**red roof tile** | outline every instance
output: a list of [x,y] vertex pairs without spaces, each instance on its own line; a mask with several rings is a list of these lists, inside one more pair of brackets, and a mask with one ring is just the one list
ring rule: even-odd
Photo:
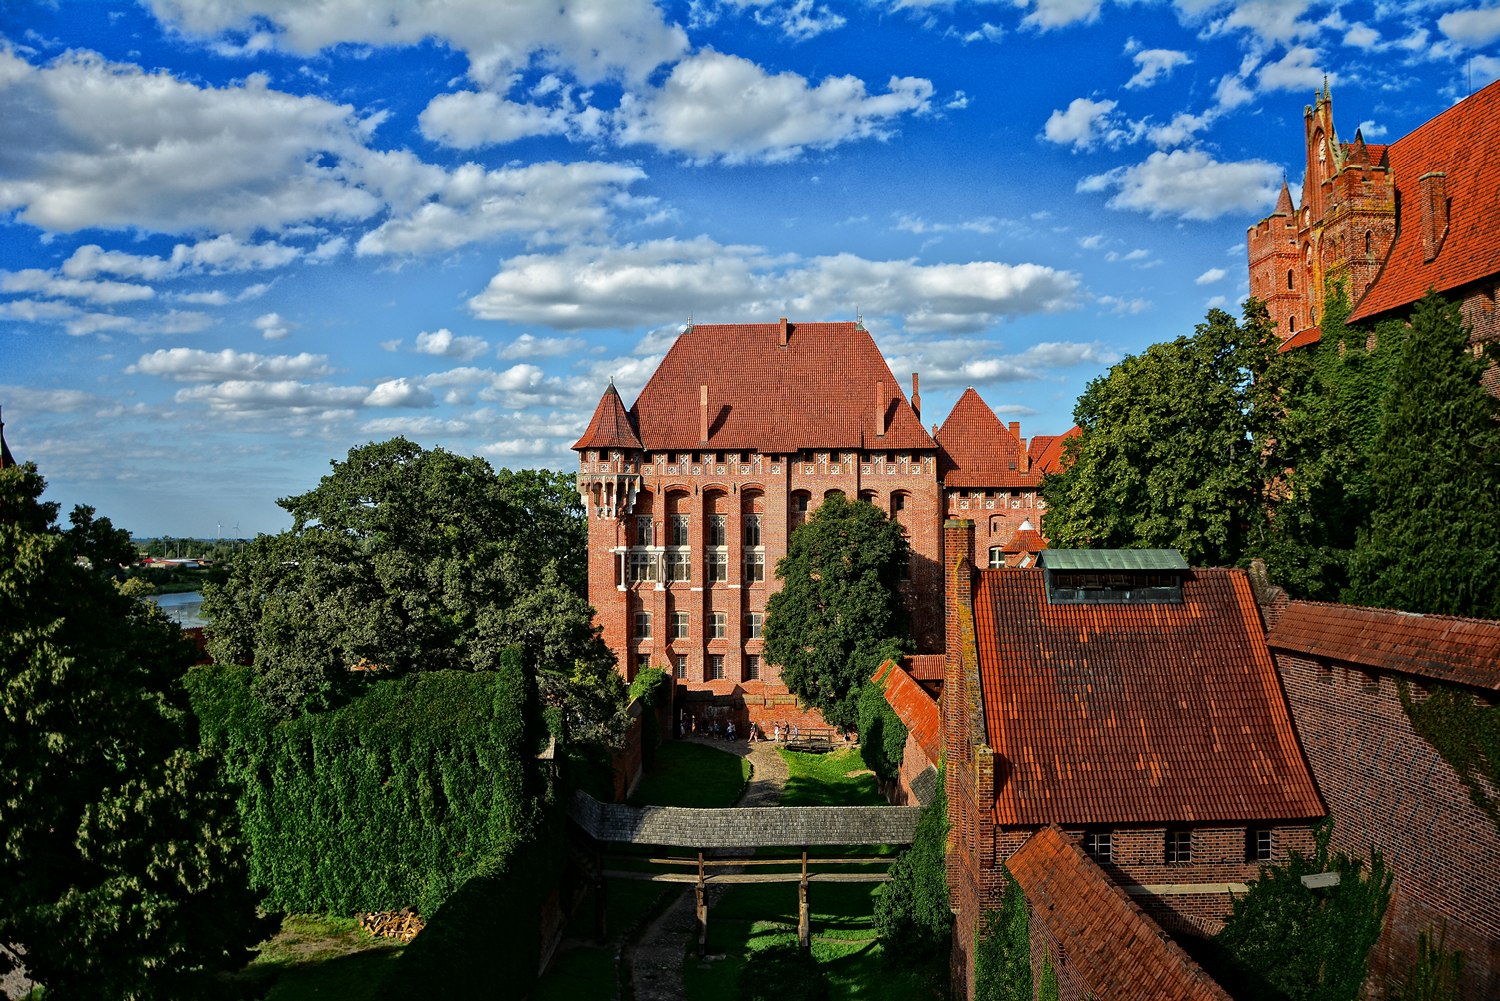
[[937,703],[904,669],[887,660],[877,672],[873,683],[879,683],[880,672],[886,672],[883,696],[932,763],[941,760],[942,744],[941,717]]
[[637,449],[643,447],[612,381],[606,389],[583,436],[572,446],[573,450],[622,448]]
[[1379,669],[1500,691],[1500,620],[1484,620],[1304,601],[1290,601],[1266,639],[1272,648]]
[[[1500,218],[1495,195],[1500,189],[1500,160],[1489,153],[1500,133],[1500,80],[1453,106],[1387,147],[1384,153],[1396,187],[1401,214],[1393,246],[1379,275],[1352,311],[1351,321],[1364,320],[1407,305],[1419,299],[1429,288],[1446,291],[1500,272]],[[1443,172],[1450,212],[1448,232],[1438,255],[1425,262],[1418,178],[1434,170]],[[1378,147],[1370,146],[1371,157]]]
[[[1067,442],[1081,435],[1081,428],[1074,426],[1060,436],[1038,436],[1032,439],[1031,448],[1033,470],[1038,474],[1061,472],[1061,462]],[[1039,446],[1039,442],[1045,443]]]
[[1007,866],[1030,903],[1031,919],[1066,957],[1067,973],[1073,987],[1092,997],[1165,1001],[1229,1001],[1229,995],[1202,970],[1140,907],[1065,835],[1054,826],[1040,830],[1009,858]]
[[1183,604],[1048,604],[1042,569],[978,570],[974,614],[987,732],[997,756],[995,821],[999,824],[1197,822],[1312,818],[1325,813],[1301,753],[1266,642],[1248,578],[1242,570],[1192,570],[1183,586]]
[[1319,326],[1303,328],[1279,344],[1278,351],[1284,353],[1305,346],[1317,343],[1321,340],[1321,330]]
[[915,654],[903,657],[900,662],[900,666],[915,679],[919,681],[942,681],[945,673],[945,654]]
[[1030,528],[1021,528],[1016,531],[1004,547],[1003,551],[1007,553],[1037,553],[1047,548],[1047,544],[1040,533]]
[[965,390],[936,434],[939,447],[939,476],[946,488],[1012,486],[1033,486],[1039,481],[1039,475],[1029,470],[1020,441],[999,419],[973,388]]
[[[857,323],[788,323],[787,345],[782,347],[779,323],[693,325],[676,340],[630,411],[646,451],[703,448],[700,432],[700,386],[708,386],[709,448],[788,453],[807,448],[928,449],[936,448],[866,329]],[[877,434],[877,382],[884,405],[886,433]]]

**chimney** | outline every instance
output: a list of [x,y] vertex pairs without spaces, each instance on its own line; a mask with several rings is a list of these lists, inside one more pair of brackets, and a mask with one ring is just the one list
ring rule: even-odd
[[1435,171],[1422,175],[1418,180],[1422,232],[1423,262],[1431,262],[1440,251],[1449,227],[1449,209],[1444,172]]
[[911,406],[917,417],[920,419],[921,405],[919,390],[919,374],[913,371],[912,376],[912,383]]
[[788,319],[782,316],[779,321],[779,346],[785,348],[788,343],[788,332],[789,334]]
[[1019,441],[1019,434],[1020,422],[1016,421],[1011,421],[1008,426],[1010,433]]
[[884,437],[886,430],[885,418],[886,404],[885,394],[881,382],[877,379],[875,387],[876,433],[877,437]]
[[707,444],[709,436],[709,403],[708,386],[704,383],[700,388],[700,440],[701,444]]
[[961,611],[971,607],[974,566],[972,559],[975,534],[974,521],[967,519],[948,519],[943,526],[946,674],[951,677],[954,671],[961,666],[963,647],[963,632],[959,620]]

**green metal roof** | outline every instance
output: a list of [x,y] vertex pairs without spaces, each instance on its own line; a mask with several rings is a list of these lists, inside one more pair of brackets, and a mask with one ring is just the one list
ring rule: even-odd
[[1043,551],[1038,558],[1039,566],[1052,570],[1096,572],[1127,571],[1180,571],[1190,569],[1179,551],[1172,549],[1111,549],[1107,550],[1067,549],[1049,549]]

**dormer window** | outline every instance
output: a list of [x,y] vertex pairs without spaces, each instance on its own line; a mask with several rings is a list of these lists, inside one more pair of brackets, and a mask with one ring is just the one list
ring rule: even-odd
[[1038,564],[1046,573],[1047,598],[1050,604],[1136,604],[1183,603],[1183,579],[1190,571],[1179,551],[1166,549],[1100,550],[1048,549],[1038,556]]

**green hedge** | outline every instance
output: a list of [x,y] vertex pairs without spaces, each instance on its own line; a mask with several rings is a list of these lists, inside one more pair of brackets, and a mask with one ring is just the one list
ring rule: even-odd
[[894,780],[900,771],[908,730],[886,700],[884,693],[890,674],[895,668],[888,667],[872,681],[864,685],[857,702],[861,757],[869,768],[882,779]]
[[268,906],[292,912],[350,913],[413,906],[429,916],[461,886],[497,865],[511,846],[535,833],[546,792],[533,759],[539,731],[534,691],[512,652],[498,671],[477,673],[438,671],[372,682],[365,693],[339,709],[273,723],[253,693],[249,668],[205,666],[190,671],[187,683],[204,741],[221,752],[229,775],[240,787],[238,804],[250,853],[251,883],[268,894]]

